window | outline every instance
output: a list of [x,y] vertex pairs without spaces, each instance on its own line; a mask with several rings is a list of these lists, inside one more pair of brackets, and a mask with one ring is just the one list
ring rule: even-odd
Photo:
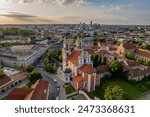
[[66,81],[68,81],[68,78],[66,78]]
[[84,65],[86,63],[86,59],[84,59]]
[[85,80],[84,85],[85,90],[87,87],[87,82]]

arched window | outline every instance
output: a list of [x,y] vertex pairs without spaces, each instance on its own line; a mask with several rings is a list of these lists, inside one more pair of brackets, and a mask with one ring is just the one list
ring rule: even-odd
[[87,82],[85,80],[84,84],[84,88],[87,89]]

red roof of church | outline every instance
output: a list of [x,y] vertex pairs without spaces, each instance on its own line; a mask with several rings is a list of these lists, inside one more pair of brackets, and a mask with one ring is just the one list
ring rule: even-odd
[[69,55],[68,60],[69,61],[74,64],[78,64],[78,58],[80,55],[82,53],[76,50],[72,50],[74,51]]
[[82,82],[82,78],[83,79],[81,75],[77,76],[76,75],[73,79],[74,82],[78,83]]
[[91,74],[92,73],[96,73],[96,69],[94,68],[93,67],[90,63],[90,65],[86,64],[85,64],[79,69],[84,73]]

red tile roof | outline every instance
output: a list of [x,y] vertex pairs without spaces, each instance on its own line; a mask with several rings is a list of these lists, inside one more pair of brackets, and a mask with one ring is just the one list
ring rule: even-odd
[[109,66],[107,65],[103,65],[96,68],[98,74],[101,74],[109,72]]
[[22,80],[26,78],[27,78],[28,74],[29,73],[24,72],[20,72],[11,76],[10,77],[13,81]]
[[127,62],[127,66],[131,67],[135,67],[140,65],[139,64],[133,60],[126,60],[125,62],[124,60],[125,66]]
[[124,50],[136,49],[136,46],[132,44],[126,43],[122,44],[122,46],[126,49]]
[[6,84],[12,80],[7,76],[5,75],[1,76],[0,77],[0,87]]
[[69,55],[68,60],[69,61],[74,64],[78,64],[78,58],[80,55],[82,53],[76,50],[73,50],[71,54]]
[[102,55],[106,54],[110,54],[105,50],[98,50],[100,51],[95,51],[94,53]]
[[39,80],[30,88],[25,89],[27,88],[17,88],[13,89],[7,97],[8,100],[45,100],[48,92],[48,87],[49,89],[48,85],[49,85],[48,81],[40,80]]
[[143,70],[133,69],[129,71],[128,74],[129,76],[133,78],[146,75],[150,74],[150,69]]
[[90,65],[86,64],[84,64],[80,69],[83,73],[92,74],[92,73],[96,73],[96,69],[92,67],[91,63]]
[[140,50],[142,49],[137,49],[135,52],[135,54],[140,55],[145,57],[150,58],[150,51]]
[[73,78],[73,82],[80,83],[82,82],[83,78],[80,74],[79,76],[77,76]]
[[48,81],[40,80],[39,80],[31,87],[35,89],[34,90],[32,93],[33,94],[28,96],[24,99],[33,100],[45,100],[46,98],[46,96],[48,92],[47,93],[48,89],[48,85],[49,85]]
[[15,90],[14,88],[6,98],[8,100],[24,100],[27,95],[33,91],[33,89],[27,88],[15,88]]

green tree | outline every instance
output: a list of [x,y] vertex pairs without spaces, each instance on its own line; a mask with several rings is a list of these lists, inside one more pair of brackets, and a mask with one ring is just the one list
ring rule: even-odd
[[37,80],[42,79],[41,73],[38,71],[35,70],[31,72],[29,78],[30,81],[33,85]]
[[107,58],[106,57],[102,57],[101,64],[102,65],[106,65],[107,63]]
[[102,57],[98,54],[94,54],[92,55],[93,65],[94,67],[98,67],[100,65]]
[[26,67],[26,71],[30,73],[31,72],[33,71],[33,68],[29,63]]
[[132,52],[128,51],[129,52],[125,52],[124,57],[128,59],[133,60],[135,59],[134,54]]
[[109,85],[105,90],[104,98],[107,100],[123,100],[127,99],[127,95],[125,91],[119,86],[115,86]]
[[94,54],[92,55],[93,65],[95,67],[97,67],[101,65],[106,65],[107,63],[107,58],[106,57],[102,57],[102,56],[98,54]]
[[4,72],[1,68],[0,71],[0,76],[4,75]]
[[111,73],[113,77],[117,77],[118,78],[124,76],[123,66],[121,62],[117,61],[114,61],[111,65],[110,63],[109,69],[110,67],[110,73]]

